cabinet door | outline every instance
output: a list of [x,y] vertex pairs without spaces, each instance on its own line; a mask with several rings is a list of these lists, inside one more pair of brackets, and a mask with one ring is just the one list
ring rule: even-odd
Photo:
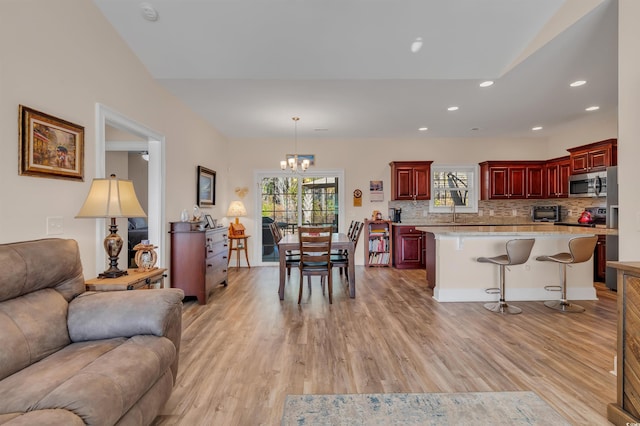
[[426,165],[424,166],[418,166],[413,169],[414,189],[414,193],[417,200],[426,200],[430,199],[430,165]]
[[557,197],[559,192],[559,175],[560,171],[558,163],[550,163],[545,166],[546,188],[546,196],[550,198],[553,197]]
[[395,171],[395,200],[413,200],[413,179],[414,181],[413,169],[410,167],[397,167]]
[[601,171],[605,170],[611,164],[609,151],[606,147],[601,149],[595,150],[588,152],[589,162],[590,171]]
[[584,152],[582,153],[576,153],[571,156],[571,173],[576,174],[585,173],[589,171],[589,159],[588,152]]
[[534,166],[527,167],[526,176],[527,187],[527,191],[526,198],[545,198],[544,171],[544,165]]
[[558,166],[558,186],[557,191],[558,197],[567,198],[569,189],[569,177],[571,173],[571,164],[569,160],[561,162]]
[[520,199],[521,198],[526,198],[527,193],[526,180],[526,167],[510,167],[508,175],[508,189],[509,187],[508,197],[513,199],[514,198]]
[[604,235],[600,235],[597,242],[595,251],[594,264],[594,281],[605,282],[606,276],[606,238]]
[[490,199],[495,199],[508,198],[509,192],[508,167],[491,167],[489,170],[490,194]]
[[420,268],[423,263],[422,248],[422,233],[418,232],[414,232],[412,233],[400,235],[399,244],[398,262],[396,267],[401,268]]

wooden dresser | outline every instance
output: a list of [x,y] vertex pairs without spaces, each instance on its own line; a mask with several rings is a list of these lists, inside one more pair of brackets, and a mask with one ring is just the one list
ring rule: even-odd
[[607,265],[617,270],[617,295],[618,311],[617,334],[617,402],[609,404],[607,408],[607,417],[609,421],[618,426],[640,423],[640,262],[615,262],[609,261]]
[[171,246],[171,286],[182,289],[186,296],[195,296],[200,304],[206,304],[208,296],[213,287],[219,284],[227,285],[227,228],[223,227],[202,230],[187,222],[170,222]]

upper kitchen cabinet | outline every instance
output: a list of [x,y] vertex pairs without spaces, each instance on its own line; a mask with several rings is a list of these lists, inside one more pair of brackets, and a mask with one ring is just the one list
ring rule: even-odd
[[481,188],[481,199],[485,200],[492,199],[532,199],[545,197],[545,177],[544,168],[545,162],[535,161],[512,161],[508,162],[500,161],[487,161],[480,164]]
[[570,154],[571,174],[579,174],[600,171],[604,171],[607,167],[617,165],[617,139],[609,139],[574,148],[567,149]]
[[395,161],[390,163],[391,169],[391,180],[392,200],[430,200],[430,168],[433,161]]
[[566,157],[557,158],[547,161],[545,166],[546,176],[546,196],[549,198],[568,198],[569,179],[571,167],[570,156],[564,156]]

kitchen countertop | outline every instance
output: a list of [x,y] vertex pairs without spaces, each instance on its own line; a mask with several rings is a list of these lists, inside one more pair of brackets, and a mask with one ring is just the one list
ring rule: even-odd
[[568,226],[538,223],[523,225],[472,225],[415,225],[417,230],[443,236],[490,236],[511,235],[554,236],[570,234],[587,235],[618,235],[618,230],[614,229],[595,227],[584,227]]

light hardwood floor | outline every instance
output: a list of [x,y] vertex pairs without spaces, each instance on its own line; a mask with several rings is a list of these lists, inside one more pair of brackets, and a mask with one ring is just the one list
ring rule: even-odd
[[587,311],[580,314],[565,314],[548,309],[540,302],[512,303],[524,309],[521,315],[503,316],[485,310],[482,303],[438,303],[432,299],[432,292],[425,286],[424,271],[356,267],[357,298],[349,299],[343,279],[335,272],[333,306],[322,295],[318,278],[314,279],[311,296],[305,282],[302,305],[297,305],[298,283],[296,270],[287,282],[284,301],[278,300],[278,269],[274,267],[231,269],[228,287],[214,288],[205,307],[190,300],[184,303],[182,344],[178,377],[172,396],[155,423],[161,425],[280,425],[285,395],[291,394],[508,391],[533,390],[571,423],[577,425],[606,425],[606,404],[615,401],[615,377],[611,374],[616,344],[616,297],[602,297],[597,301],[580,301]]

